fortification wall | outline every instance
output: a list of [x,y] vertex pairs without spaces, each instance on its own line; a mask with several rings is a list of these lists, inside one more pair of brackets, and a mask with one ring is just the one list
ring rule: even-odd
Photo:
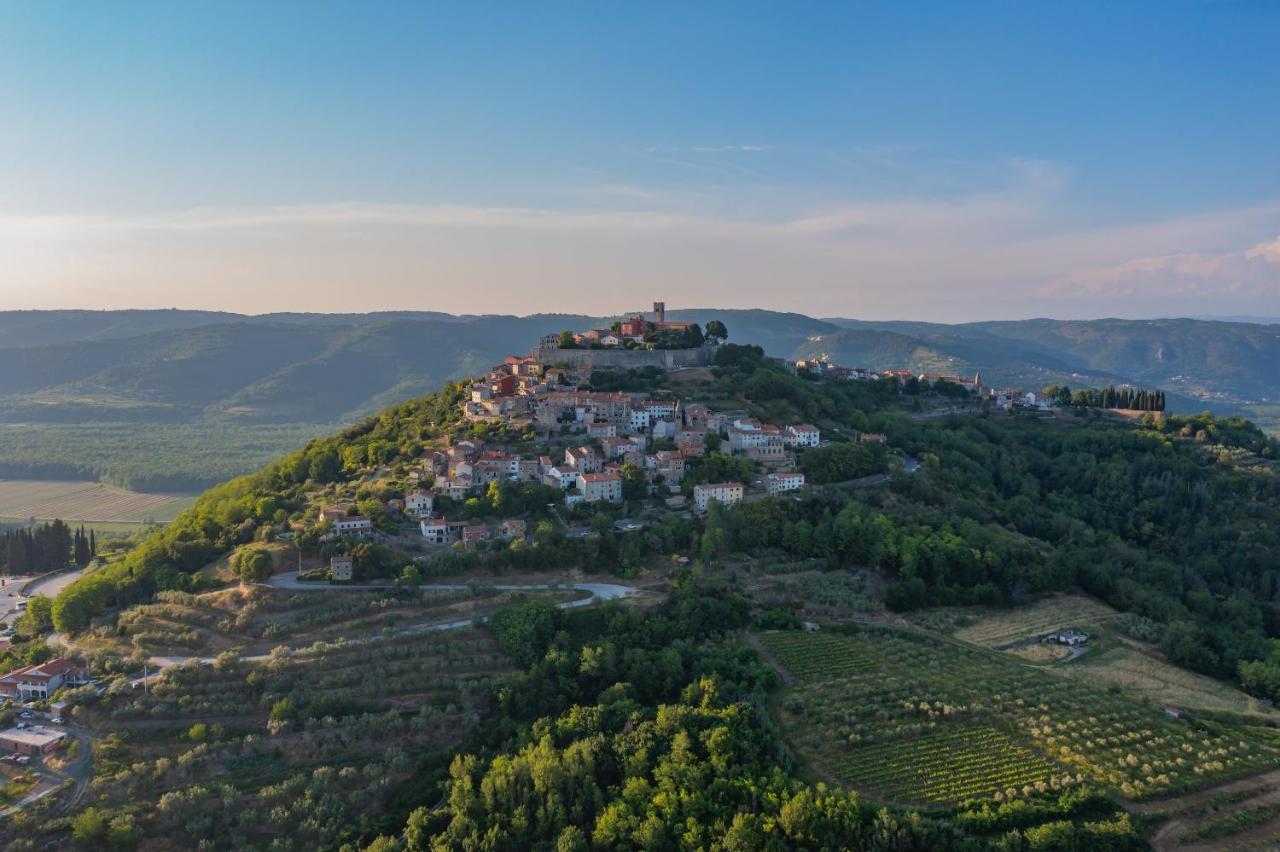
[[688,367],[710,366],[718,346],[708,345],[693,349],[654,350],[601,349],[563,349],[545,344],[538,347],[535,354],[539,362],[548,365],[567,365],[580,371],[587,369],[630,369],[653,366],[669,369]]

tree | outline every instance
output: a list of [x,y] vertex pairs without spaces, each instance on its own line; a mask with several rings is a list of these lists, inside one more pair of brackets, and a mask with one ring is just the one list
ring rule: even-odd
[[89,807],[79,814],[72,823],[72,836],[74,840],[80,843],[96,847],[105,837],[108,827],[108,821],[107,814],[98,808]]
[[35,636],[53,626],[52,612],[53,600],[45,595],[37,595],[29,599],[27,609],[15,624],[16,631],[24,636]]
[[623,465],[621,472],[623,497],[626,502],[641,500],[648,494],[648,485],[643,472],[637,465],[628,463]]
[[574,333],[568,329],[560,333],[557,338],[557,347],[563,349],[573,349],[577,347]]
[[714,319],[707,322],[705,328],[705,338],[716,343],[721,343],[729,337],[726,327],[723,322],[717,319]]
[[242,582],[248,584],[260,582],[270,576],[273,568],[273,561],[270,553],[266,549],[254,547],[242,549],[235,558],[235,563],[234,567],[236,574]]
[[342,472],[342,462],[337,453],[332,450],[326,450],[311,457],[308,470],[310,478],[318,482],[330,482],[336,480]]

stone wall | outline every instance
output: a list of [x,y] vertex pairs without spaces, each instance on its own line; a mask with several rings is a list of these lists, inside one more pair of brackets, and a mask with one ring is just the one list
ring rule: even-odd
[[718,347],[710,344],[694,349],[659,350],[595,349],[560,349],[554,345],[542,344],[535,351],[538,361],[549,366],[566,365],[580,371],[588,369],[629,369],[654,366],[670,369],[689,367],[710,366]]

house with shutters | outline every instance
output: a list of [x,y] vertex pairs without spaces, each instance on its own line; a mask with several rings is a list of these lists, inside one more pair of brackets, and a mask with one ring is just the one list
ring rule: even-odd
[[779,470],[766,475],[764,479],[765,488],[768,494],[773,495],[802,489],[805,484],[805,475],[802,471],[792,470]]
[[715,483],[699,484],[694,487],[694,508],[697,513],[702,514],[706,512],[710,502],[714,500],[727,507],[742,501],[744,493],[744,485],[740,482]]
[[601,502],[621,502],[623,498],[622,491],[622,477],[618,472],[613,470],[591,473],[582,473],[578,475],[576,483],[579,494],[584,502],[590,503]]

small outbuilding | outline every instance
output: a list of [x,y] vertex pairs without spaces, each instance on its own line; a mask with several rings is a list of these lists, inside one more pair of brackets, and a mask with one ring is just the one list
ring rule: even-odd
[[330,566],[331,581],[336,582],[343,582],[352,581],[354,574],[354,559],[351,555],[332,556]]

